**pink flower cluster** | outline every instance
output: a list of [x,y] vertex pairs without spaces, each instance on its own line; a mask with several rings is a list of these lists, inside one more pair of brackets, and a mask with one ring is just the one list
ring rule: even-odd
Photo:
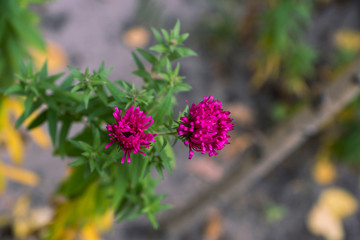
[[140,111],[140,107],[131,106],[125,113],[122,117],[122,111],[115,107],[115,112],[113,112],[113,116],[115,117],[116,123],[111,124],[107,125],[107,129],[109,132],[110,140],[111,142],[104,147],[107,148],[114,143],[117,142],[119,146],[122,150],[124,155],[120,163],[124,163],[126,158],[129,164],[131,160],[130,153],[133,152],[134,154],[139,152],[140,154],[147,155],[139,150],[142,148],[147,148],[151,145],[150,141],[155,142],[154,138],[156,134],[145,133],[144,130],[151,126],[154,120],[150,117],[146,117],[146,113]]
[[[197,105],[193,104],[192,105],[187,116],[181,117],[181,122],[178,126],[177,131],[184,144],[189,146],[189,159],[193,158],[194,150],[203,153],[208,152],[209,156],[217,155],[216,150],[220,150],[224,148],[225,144],[229,144],[227,132],[233,130],[232,120],[229,116],[230,112],[222,110],[222,105],[220,101],[214,100],[213,96],[205,97],[203,101]],[[110,137],[110,143],[104,147],[107,148],[116,142],[122,150],[124,154],[121,163],[127,162],[131,161],[130,153],[147,155],[139,149],[146,148],[150,148],[151,142],[155,142],[154,137],[158,134],[150,134],[143,131],[152,125],[154,121],[151,116],[147,117],[145,112],[141,111],[139,107],[132,106],[127,110],[122,117],[122,111],[115,107],[113,114],[117,123],[107,125],[107,129]]]
[[182,117],[180,118],[182,122],[177,129],[178,134],[183,138],[185,145],[189,145],[189,159],[193,158],[193,151],[197,151],[203,153],[208,152],[209,156],[217,155],[218,153],[214,150],[220,150],[224,148],[225,144],[229,144],[227,132],[233,130],[233,124],[230,124],[233,119],[229,118],[230,112],[222,110],[222,103],[216,99],[215,101],[211,95],[209,97],[205,96],[203,101],[201,101],[198,105],[192,104],[188,116]]

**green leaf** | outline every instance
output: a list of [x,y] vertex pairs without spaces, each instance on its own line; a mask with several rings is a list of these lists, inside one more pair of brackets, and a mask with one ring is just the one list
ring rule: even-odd
[[101,143],[100,132],[97,128],[93,127],[92,127],[94,138],[93,145],[95,146],[99,146]]
[[46,121],[47,117],[47,111],[49,110],[45,110],[43,111],[39,114],[37,116],[32,122],[28,125],[27,130],[30,130],[39,126]]
[[69,76],[60,84],[59,88],[62,89],[66,89],[71,86],[72,86],[72,85],[74,81],[73,75],[72,77],[71,75]]
[[165,29],[161,29],[162,35],[163,33],[164,38],[168,44],[170,41],[170,37],[168,33]]
[[106,87],[117,102],[126,102],[126,97],[125,93],[111,82],[109,81],[107,81]]
[[158,224],[156,220],[154,215],[151,213],[147,213],[147,216],[151,223],[154,229],[158,229]]
[[179,54],[182,59],[182,57],[193,56],[197,56],[197,53],[194,51],[188,48],[178,47],[177,47],[175,51]]
[[59,136],[59,150],[61,157],[64,157],[65,153],[65,145],[66,139],[68,135],[71,125],[71,119],[67,117],[63,120]]
[[79,158],[73,162],[72,162],[67,165],[74,167],[83,165],[87,163],[87,159],[83,158],[85,157],[81,157]]
[[179,82],[181,83],[177,83],[174,88],[174,92],[179,92],[190,91],[192,89],[191,85],[188,84],[184,82]]
[[137,50],[141,55],[142,56],[150,63],[153,65],[155,65],[158,61],[152,54],[147,51],[143,49],[138,48]]
[[113,207],[116,209],[119,205],[124,196],[128,182],[127,172],[126,169],[127,169],[125,165],[121,164],[117,164],[116,169],[115,179],[114,190],[113,203]]
[[91,144],[90,146],[88,143],[81,141],[70,140],[72,139],[68,140],[72,143],[72,145],[76,147],[85,151],[89,152],[93,151],[92,150]]
[[157,42],[159,43],[163,43],[163,39],[160,33],[155,28],[151,27],[151,29]]
[[90,97],[91,90],[90,89],[86,89],[84,93],[84,101],[85,109],[89,108],[88,107],[88,105]]
[[159,44],[155,45],[151,47],[150,46],[150,50],[162,53],[164,53],[168,52],[168,48],[163,44]]
[[48,74],[47,69],[47,61],[45,61],[39,73],[39,80],[42,81],[46,80]]
[[182,34],[179,38],[179,43],[182,44],[189,36],[189,34],[187,33]]
[[53,145],[54,146],[56,146],[57,126],[57,122],[58,118],[57,119],[57,114],[54,110],[50,109],[49,109],[47,113],[48,126],[49,132]]
[[131,90],[132,89],[132,85],[126,81],[121,80],[118,80],[114,82],[119,85],[124,89],[127,91]]
[[21,92],[23,90],[22,86],[18,84],[15,84],[9,87],[5,90],[4,95],[13,94],[19,92]]
[[134,71],[133,70],[133,74],[142,78],[145,80],[151,80],[152,78],[150,74],[146,71],[144,70],[139,70],[141,69]]
[[[15,128],[17,128],[21,126],[28,116],[28,115],[24,114],[26,113],[24,111],[23,113],[17,120],[15,124]],[[31,114],[37,109],[41,106],[41,102],[39,101],[37,101],[33,103],[30,110],[28,114],[30,115]]]
[[138,69],[143,70],[145,70],[145,68],[141,61],[135,52],[132,52],[132,55],[136,64],[138,68]]
[[177,21],[172,32],[173,32],[174,38],[178,38],[180,34],[180,29],[181,25],[179,20],[177,20]]
[[165,117],[171,112],[172,100],[172,92],[170,91],[161,101],[160,103],[152,115],[154,116],[154,127],[158,126],[162,123],[163,123]]
[[25,108],[24,113],[27,118],[30,114],[32,108],[33,102],[34,104],[33,97],[29,96],[28,96],[25,101],[24,106]]

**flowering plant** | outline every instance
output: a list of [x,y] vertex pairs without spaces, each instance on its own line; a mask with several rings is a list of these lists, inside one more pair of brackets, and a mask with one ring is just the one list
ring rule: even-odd
[[[28,117],[35,113],[36,117],[26,126],[29,130],[47,122],[55,154],[67,159],[76,159],[69,164],[71,168],[69,176],[61,183],[56,192],[54,198],[63,200],[56,204],[57,213],[44,237],[50,239],[65,239],[66,229],[84,229],[93,223],[94,219],[110,214],[120,221],[126,218],[132,218],[145,213],[156,229],[157,225],[154,214],[170,207],[161,203],[164,196],[155,194],[154,189],[158,181],[150,173],[154,167],[162,177],[164,168],[171,172],[176,163],[170,142],[180,137],[189,145],[191,158],[194,150],[208,153],[214,155],[227,144],[229,136],[225,133],[233,128],[228,112],[222,110],[220,101],[207,97],[198,105],[192,105],[187,116],[181,117],[180,123],[173,120],[173,107],[176,103],[174,94],[183,91],[189,91],[192,87],[183,81],[184,77],[179,76],[180,64],[175,62],[181,58],[196,55],[192,50],[184,47],[183,43],[189,35],[180,33],[180,25],[178,21],[170,32],[163,29],[159,31],[152,29],[157,43],[149,50],[137,49],[133,56],[138,69],[132,73],[144,79],[144,83],[139,89],[123,80],[111,82],[106,78],[112,69],[106,69],[103,62],[98,70],[91,73],[86,68],[85,72],[69,67],[70,75],[62,79],[63,74],[48,76],[46,62],[40,72],[34,72],[31,64],[22,64],[17,83],[8,88],[4,93],[25,96],[25,108],[15,125],[21,126]],[[75,132],[71,137],[69,133],[71,129]],[[148,62],[146,67],[144,60]]]

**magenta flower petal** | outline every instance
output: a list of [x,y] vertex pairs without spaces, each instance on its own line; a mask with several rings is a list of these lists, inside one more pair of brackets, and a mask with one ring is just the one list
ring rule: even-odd
[[109,133],[110,138],[110,142],[104,147],[106,148],[110,147],[114,143],[118,143],[118,146],[122,149],[124,154],[122,158],[121,163],[127,162],[130,163],[131,159],[130,154],[131,152],[135,154],[139,153],[145,156],[147,155],[145,153],[140,151],[140,149],[145,148],[149,148],[151,144],[150,141],[155,142],[154,138],[157,134],[150,134],[143,131],[152,125],[153,121],[152,117],[146,117],[146,113],[140,110],[140,108],[133,105],[127,110],[125,112],[124,116],[122,116],[122,111],[115,107],[115,111],[112,113],[117,123],[109,124],[106,127]]
[[185,145],[189,147],[189,159],[193,158],[194,151],[200,152],[204,155],[206,151],[210,157],[219,154],[214,150],[220,150],[224,148],[225,144],[229,144],[227,132],[233,130],[234,125],[230,123],[234,120],[229,117],[230,112],[222,110],[222,103],[216,99],[215,101],[211,95],[209,97],[205,96],[203,101],[201,101],[198,105],[192,104],[192,105],[187,116],[180,118],[181,122],[177,130],[178,133],[183,140]]

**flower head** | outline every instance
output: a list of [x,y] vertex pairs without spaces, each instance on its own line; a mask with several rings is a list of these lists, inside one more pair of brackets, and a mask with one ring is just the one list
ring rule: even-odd
[[197,151],[203,153],[208,152],[209,156],[215,155],[219,154],[214,150],[221,150],[227,143],[229,145],[227,132],[233,130],[233,124],[230,124],[233,119],[229,118],[230,112],[222,110],[222,103],[216,99],[215,101],[211,95],[209,97],[205,96],[203,101],[202,101],[197,105],[193,104],[189,110],[188,115],[180,118],[181,122],[177,130],[178,133],[184,141],[184,144],[189,146],[189,159],[191,159],[193,155],[193,151]]
[[151,116],[147,117],[145,112],[139,110],[141,108],[133,106],[126,110],[124,116],[122,116],[122,111],[115,107],[115,111],[113,113],[114,118],[115,116],[116,123],[106,125],[109,132],[110,139],[110,143],[104,147],[107,148],[114,143],[117,142],[119,146],[123,151],[124,155],[120,163],[124,163],[126,158],[129,164],[131,160],[130,155],[131,151],[135,154],[139,152],[140,154],[147,155],[139,150],[142,148],[148,147],[151,145],[150,141],[155,142],[154,138],[156,134],[145,133],[144,130],[151,126],[154,121]]

